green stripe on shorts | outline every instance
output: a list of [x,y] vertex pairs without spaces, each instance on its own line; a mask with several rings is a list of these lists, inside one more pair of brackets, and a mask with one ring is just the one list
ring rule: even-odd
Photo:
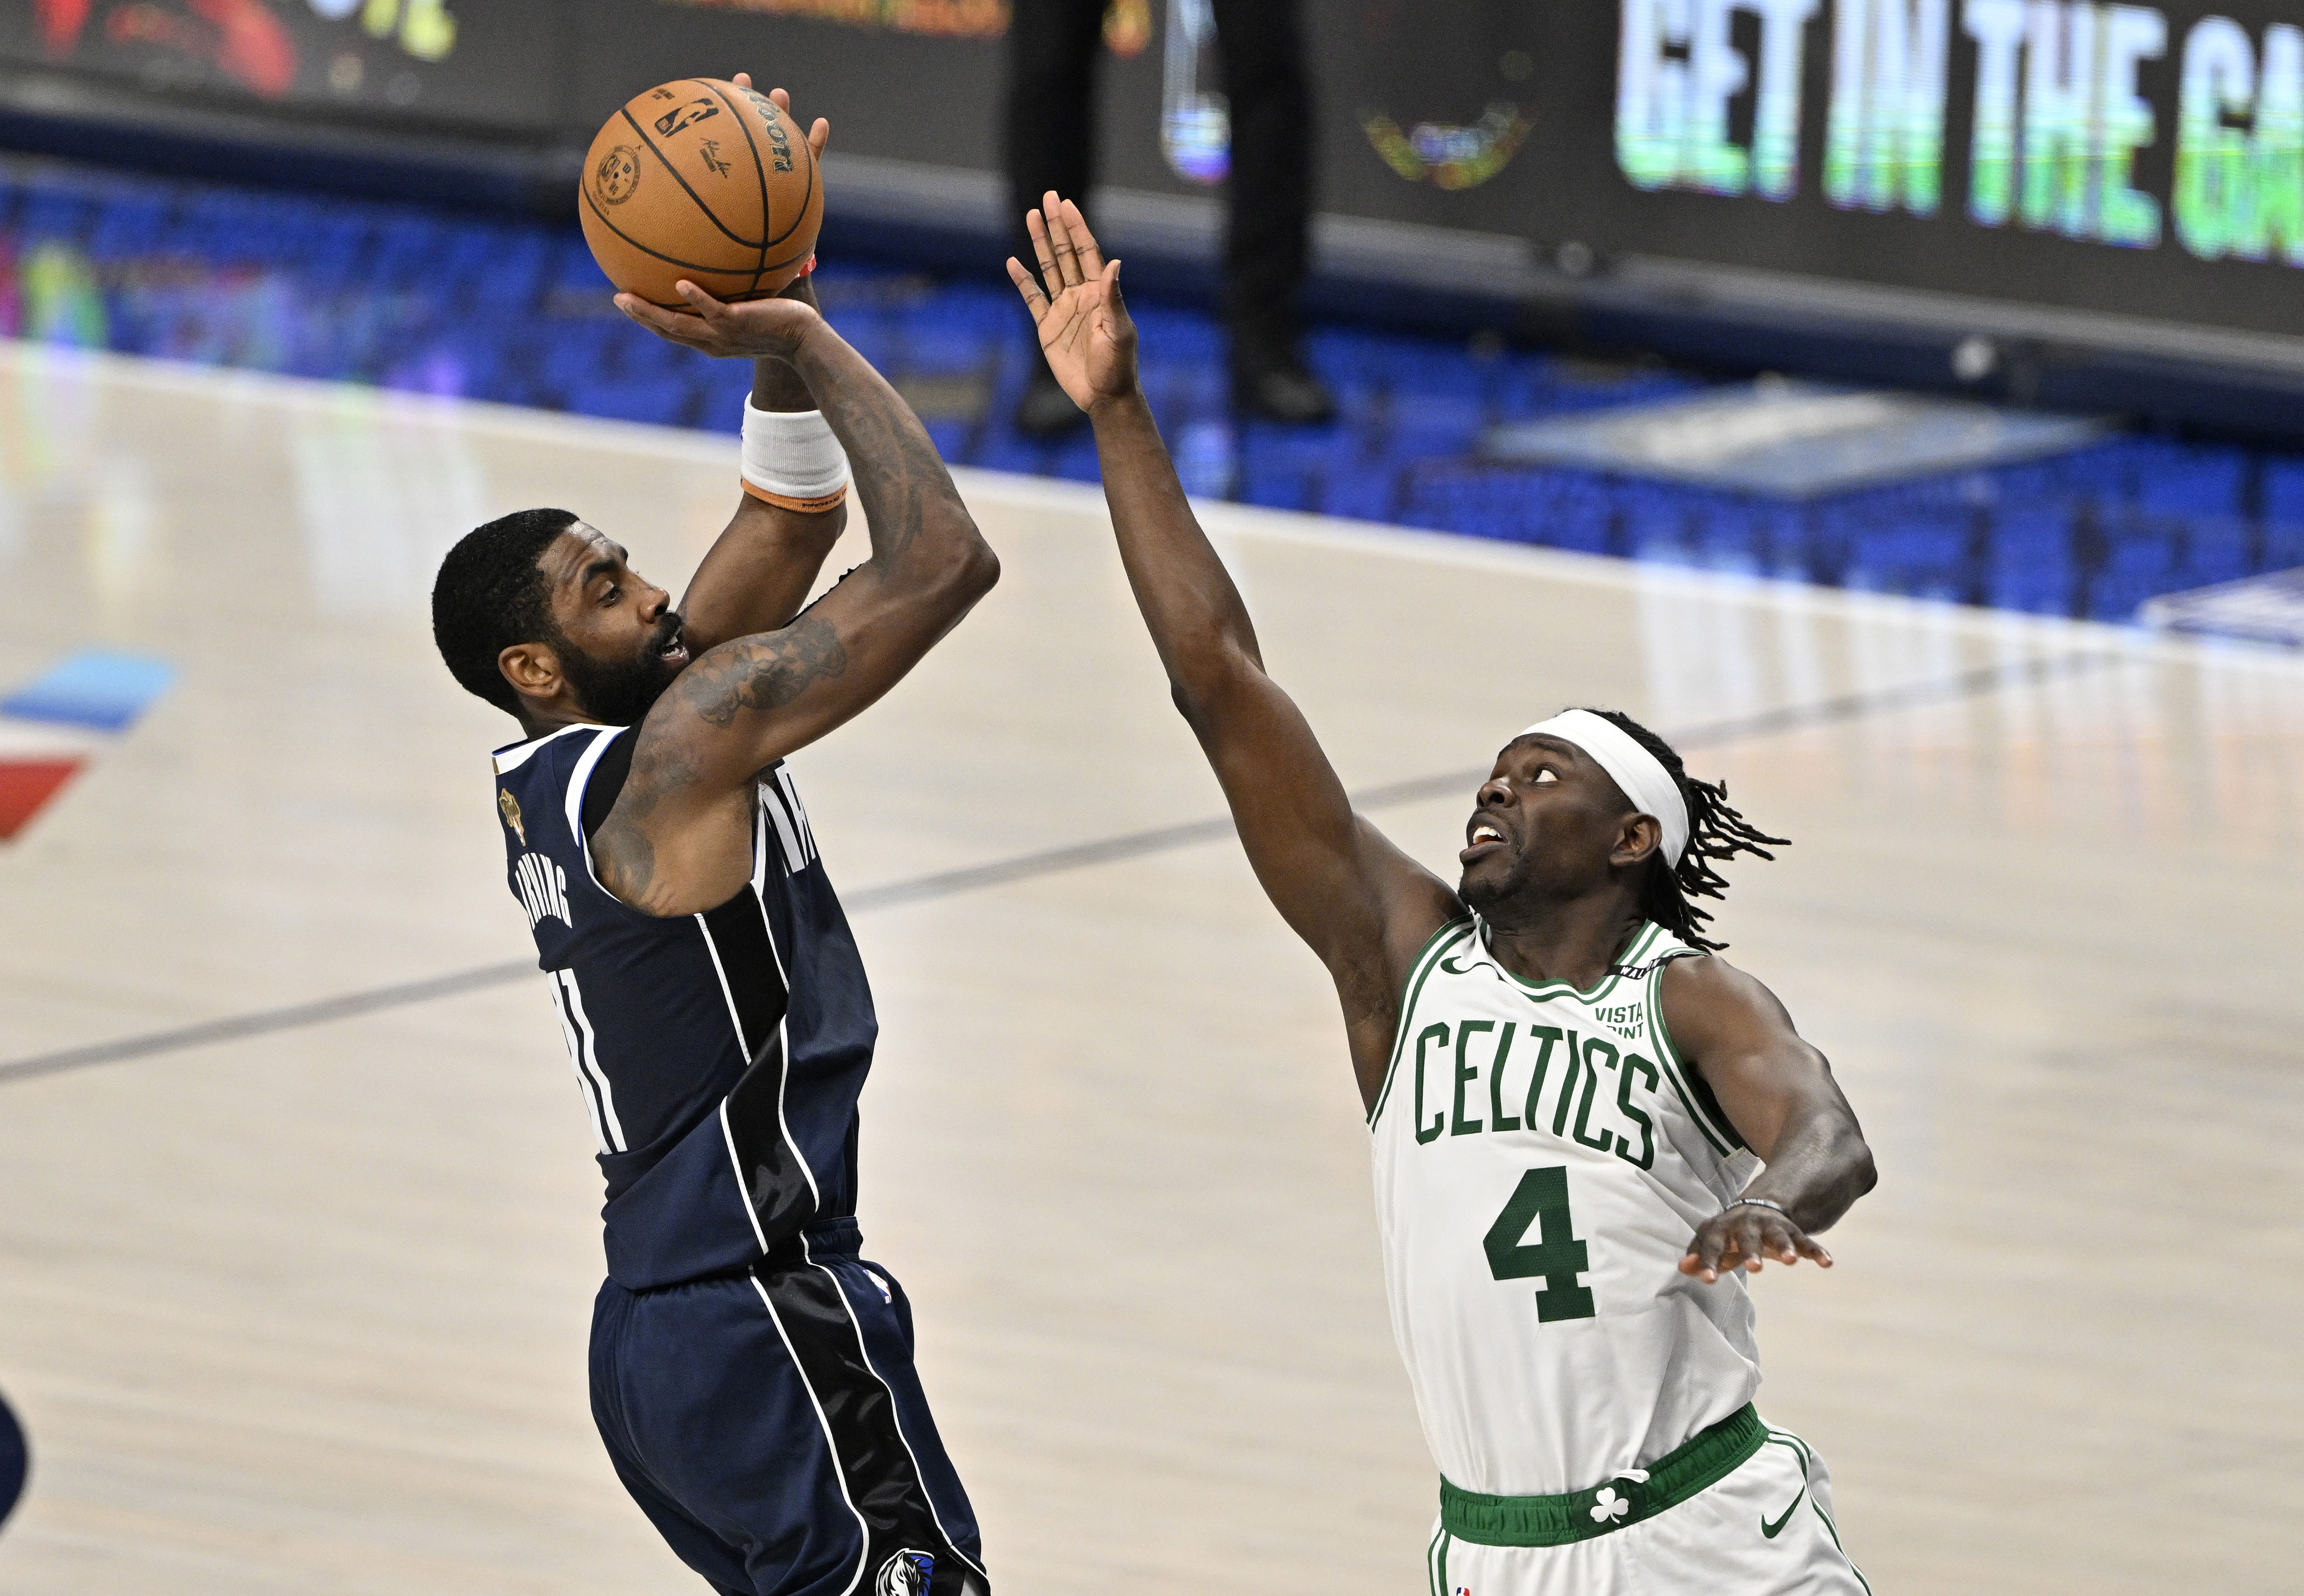
[[1558,1546],[1594,1538],[1650,1518],[1707,1489],[1747,1461],[1767,1441],[1769,1431],[1749,1404],[1727,1418],[1702,1431],[1650,1466],[1645,1482],[1621,1476],[1597,1487],[1558,1496],[1493,1496],[1462,1490],[1444,1478],[1441,1486],[1441,1520],[1445,1533],[1470,1543],[1514,1547]]

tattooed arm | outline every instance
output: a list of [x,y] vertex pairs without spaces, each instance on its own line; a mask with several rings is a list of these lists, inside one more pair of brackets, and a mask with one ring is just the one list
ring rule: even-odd
[[[828,511],[811,512],[783,508],[744,492],[733,518],[699,565],[678,606],[687,640],[697,654],[733,638],[780,628],[792,621],[846,525],[845,502]],[[808,411],[819,408],[800,373],[781,358],[763,357],[755,359],[752,407],[766,411]],[[782,296],[819,308],[809,276],[802,275],[784,289]],[[830,133],[829,122],[817,117],[806,135],[814,155],[821,159]],[[767,97],[788,116],[792,113],[788,93],[778,87]],[[739,72],[733,80],[749,88],[750,75]]]
[[870,536],[870,558],[785,627],[723,643],[690,663],[641,722],[625,788],[593,843],[603,880],[624,901],[661,915],[695,912],[724,902],[750,874],[751,786],[758,771],[850,719],[894,687],[995,582],[999,562],[975,527],[924,429],[897,393],[808,306],[784,298],[724,305],[683,283],[692,313],[672,313],[623,295],[619,308],[663,336],[718,356],[774,356],[785,360],[807,384],[847,452]]
[[[803,511],[772,503],[742,492],[733,515],[699,565],[678,606],[686,639],[698,654],[736,638],[775,629],[792,622],[847,523],[846,502],[822,511]],[[750,405],[763,411],[808,411],[819,408],[800,374],[783,359],[757,359]],[[809,279],[798,278],[783,296],[817,307]]]

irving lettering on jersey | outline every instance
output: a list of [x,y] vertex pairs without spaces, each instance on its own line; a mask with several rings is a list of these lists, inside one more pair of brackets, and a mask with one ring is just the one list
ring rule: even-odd
[[567,899],[565,874],[557,863],[538,852],[524,852],[515,863],[514,875],[517,890],[532,931],[545,917],[557,918],[572,929],[572,918]]
[[[1657,1065],[1638,1053],[1624,1051],[1605,1037],[1559,1026],[1487,1019],[1427,1024],[1413,1040],[1411,1100],[1417,1144],[1430,1144],[1445,1136],[1545,1129],[1648,1170],[1656,1161],[1655,1121],[1636,1102],[1635,1093],[1651,1102],[1663,1084]],[[1639,1031],[1641,1009],[1634,1004],[1627,1034]],[[1625,1011],[1605,1010],[1601,1018]]]

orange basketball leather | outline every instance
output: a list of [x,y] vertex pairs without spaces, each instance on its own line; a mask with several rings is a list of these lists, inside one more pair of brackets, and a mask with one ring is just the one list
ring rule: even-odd
[[690,79],[660,85],[631,99],[605,124],[590,146],[580,186],[580,214],[587,241],[602,269],[616,286],[662,306],[682,308],[673,284],[684,277],[725,301],[775,293],[801,271],[815,248],[823,212],[823,187],[803,131],[760,93],[720,80]]

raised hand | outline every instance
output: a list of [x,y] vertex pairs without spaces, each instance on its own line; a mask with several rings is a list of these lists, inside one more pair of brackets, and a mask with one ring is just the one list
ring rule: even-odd
[[[820,161],[828,142],[830,129],[828,120],[819,117],[810,126],[806,136],[813,156]],[[768,90],[767,97],[786,117],[791,115],[790,95],[782,87]],[[748,72],[734,73],[731,80],[740,88],[751,89],[752,81]]]
[[1740,1268],[1757,1275],[1768,1259],[1791,1266],[1805,1256],[1825,1269],[1833,1266],[1831,1254],[1784,1215],[1756,1204],[1737,1204],[1705,1221],[1696,1231],[1679,1265],[1680,1271],[1711,1283]]
[[806,336],[826,325],[811,303],[796,297],[775,296],[731,304],[721,301],[684,278],[675,287],[692,309],[685,312],[665,309],[629,292],[615,295],[615,307],[633,320],[667,340],[718,358],[791,359]]
[[1083,410],[1093,411],[1099,401],[1124,396],[1137,388],[1136,333],[1121,296],[1117,281],[1121,262],[1105,260],[1075,202],[1046,193],[1043,209],[1028,212],[1027,223],[1040,267],[1039,281],[1012,256],[1007,262],[1008,272],[1035,321],[1042,350],[1061,386]]
[[[777,296],[799,300],[813,308],[818,308],[810,273],[804,271],[777,291]],[[828,142],[830,129],[829,121],[819,116],[810,126],[806,136],[813,156],[820,161]],[[773,88],[766,96],[787,118],[792,115],[789,92],[782,88]],[[740,88],[750,90],[753,85],[749,72],[740,72],[733,74],[731,80]]]

